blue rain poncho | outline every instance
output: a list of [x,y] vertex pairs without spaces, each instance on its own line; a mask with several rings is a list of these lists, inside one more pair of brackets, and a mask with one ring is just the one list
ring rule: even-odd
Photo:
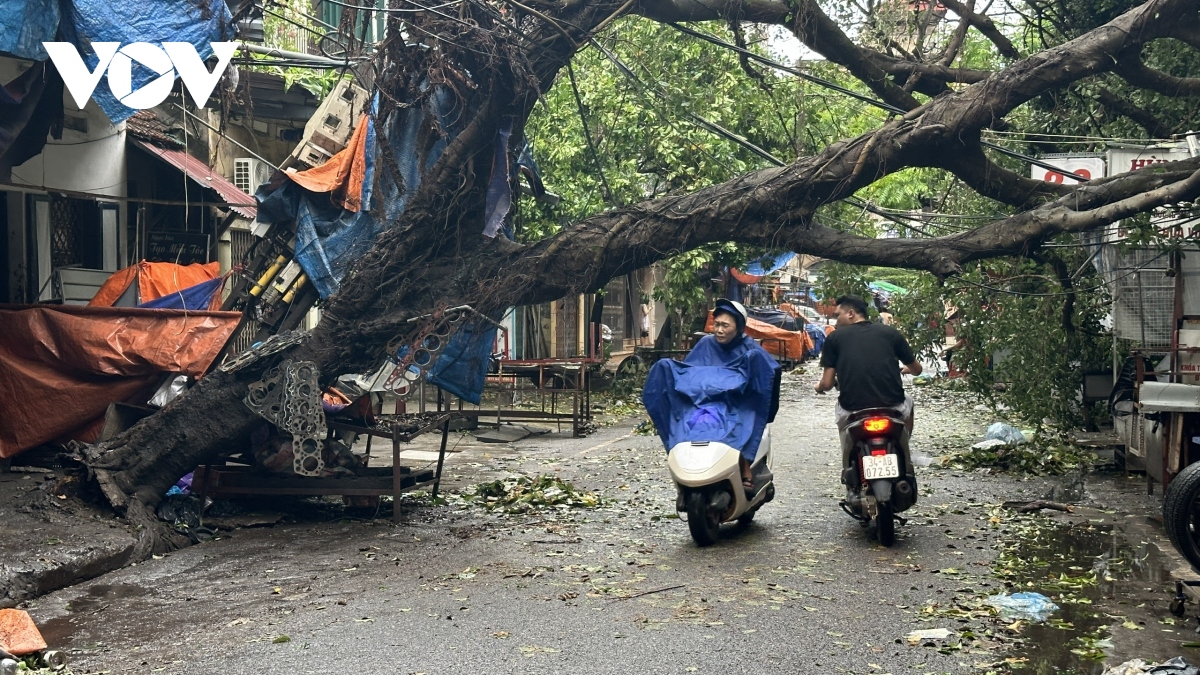
[[721,345],[712,335],[703,337],[682,362],[662,358],[649,371],[643,394],[643,402],[667,450],[682,442],[693,441],[721,442],[740,450],[743,457],[750,461],[754,460],[766,425],[774,413],[774,392],[779,365],[758,343],[748,336],[740,335],[728,346]]

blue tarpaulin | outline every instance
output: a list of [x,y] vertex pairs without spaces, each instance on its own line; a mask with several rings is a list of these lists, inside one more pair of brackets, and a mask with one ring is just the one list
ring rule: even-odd
[[205,311],[209,310],[214,296],[219,290],[224,282],[224,277],[218,277],[175,292],[170,293],[138,305],[141,308],[166,309],[181,309],[195,311]]
[[643,402],[667,450],[682,442],[693,441],[721,442],[738,449],[747,460],[754,459],[771,411],[775,377],[779,364],[749,336],[742,336],[729,346],[722,346],[710,335],[702,338],[682,362],[665,359],[656,362],[649,372],[643,394]]
[[[108,0],[75,0],[77,43],[102,42],[119,42],[124,45],[140,41],[158,45],[164,42],[186,42],[194,45],[202,62],[214,54],[210,43],[230,40],[235,36],[232,18],[224,0],[168,0],[112,2]],[[93,98],[115,125],[137,112],[121,104],[112,94],[105,80],[93,92]],[[134,92],[158,77],[156,73],[135,63],[132,76],[132,88]],[[84,56],[90,70],[98,63],[93,52]]]
[[482,328],[477,324],[465,323],[451,338],[445,349],[434,364],[426,377],[427,381],[473,404],[479,405],[497,330],[491,323]]
[[[95,70],[98,60],[94,51],[80,47],[95,42],[116,42],[126,45],[139,41],[159,45],[164,42],[186,42],[193,45],[202,61],[212,56],[211,42],[231,40],[234,36],[232,17],[224,0],[167,0],[112,2],[108,0],[74,0],[72,16],[61,16],[59,0],[0,0],[0,51],[24,58],[42,61],[48,58],[42,42],[63,40],[75,44],[89,70]],[[104,77],[91,96],[115,125],[137,112],[121,104],[112,94]],[[138,65],[135,60],[131,80],[133,92],[157,78],[159,74]]]
[[60,12],[59,0],[0,0],[0,51],[20,58],[41,61],[48,59],[48,54],[42,46],[42,42],[55,41],[61,17]]
[[795,256],[796,252],[780,252],[782,253],[770,254],[761,257],[751,262],[744,268],[739,270],[745,274],[755,276],[765,276],[786,266]]
[[806,322],[804,325],[804,330],[811,339],[813,346],[809,351],[809,356],[816,356],[820,354],[826,335],[822,327],[815,324]]
[[[412,195],[421,184],[425,172],[432,168],[446,147],[446,138],[425,139],[422,134],[428,113],[436,114],[440,127],[452,137],[458,134],[456,99],[439,89],[426,99],[425,105],[396,110],[384,125],[386,132],[381,135],[369,116],[365,155],[367,171],[362,184],[361,211],[351,212],[332,203],[328,194],[311,191],[289,180],[279,187],[265,185],[254,195],[260,206],[257,218],[262,223],[295,221],[297,236],[297,260],[323,299],[336,292],[350,265],[369,249],[380,232],[399,218]],[[380,140],[388,142],[403,185],[396,184],[390,171],[379,171],[376,154]]]

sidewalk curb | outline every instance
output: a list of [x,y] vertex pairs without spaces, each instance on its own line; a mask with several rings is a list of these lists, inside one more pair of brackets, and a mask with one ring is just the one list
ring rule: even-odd
[[14,565],[0,563],[0,608],[11,608],[49,593],[102,575],[126,566],[135,541],[131,540],[124,547],[93,548],[67,556],[64,561],[39,558],[36,563],[22,569]]

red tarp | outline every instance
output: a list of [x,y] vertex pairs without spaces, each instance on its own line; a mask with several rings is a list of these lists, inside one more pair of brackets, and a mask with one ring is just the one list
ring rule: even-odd
[[[748,318],[745,330],[745,334],[760,341],[765,350],[780,359],[788,359],[798,361],[813,347],[812,340],[803,331],[795,332],[780,328],[753,318]],[[704,330],[710,334],[713,330],[713,314],[710,309]]]
[[135,403],[146,403],[164,373],[181,373],[199,378],[214,360],[238,324],[241,313],[55,305],[0,305],[0,409],[0,460],[41,444],[62,439],[94,440],[101,428],[108,404],[133,398]]
[[[200,264],[179,265],[172,263],[142,261],[119,271],[109,277],[89,303],[90,306],[113,306],[136,278],[138,285],[137,305],[215,278],[220,275],[219,262]],[[220,292],[214,296],[212,309],[219,308],[221,301]]]

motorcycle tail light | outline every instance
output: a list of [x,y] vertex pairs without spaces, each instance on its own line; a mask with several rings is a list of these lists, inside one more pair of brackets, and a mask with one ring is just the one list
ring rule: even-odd
[[884,456],[888,454],[887,449],[875,449],[871,451],[871,456]]
[[864,420],[863,427],[866,432],[873,433],[882,433],[887,431],[891,425],[890,419],[883,417],[874,417]]

